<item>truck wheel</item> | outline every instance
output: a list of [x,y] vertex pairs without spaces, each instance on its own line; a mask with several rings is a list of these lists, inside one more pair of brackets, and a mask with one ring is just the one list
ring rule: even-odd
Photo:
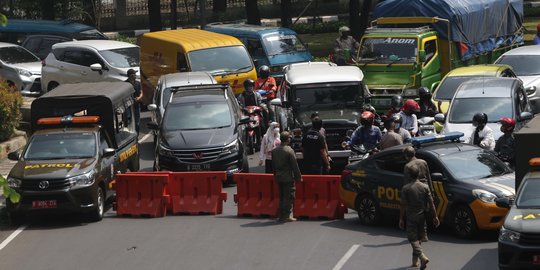
[[468,239],[473,237],[477,231],[477,226],[474,215],[470,208],[466,206],[462,205],[458,205],[452,210],[451,219],[451,224],[453,232],[459,237]]
[[372,196],[368,195],[362,195],[358,200],[357,198],[356,207],[356,211],[358,212],[358,216],[362,224],[371,226],[375,225],[379,223],[381,219],[381,213],[376,201],[374,200]]
[[99,187],[98,186],[96,194],[97,198],[96,203],[96,207],[90,215],[89,217],[91,221],[95,222],[100,221],[103,219],[104,214],[105,202],[105,198],[103,188]]

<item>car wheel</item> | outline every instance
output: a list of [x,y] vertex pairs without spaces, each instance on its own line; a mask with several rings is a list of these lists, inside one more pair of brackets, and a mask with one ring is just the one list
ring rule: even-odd
[[362,224],[371,226],[379,223],[381,219],[380,209],[379,208],[376,201],[374,200],[372,196],[368,195],[363,195],[357,200],[356,207],[356,211],[358,212],[358,216]]
[[453,209],[451,217],[451,224],[453,232],[459,237],[464,238],[472,238],[476,233],[478,231],[474,215],[470,208],[462,205],[458,205]]
[[50,82],[47,87],[47,91],[50,91],[59,86],[59,84],[58,83],[53,81],[54,82]]
[[99,187],[97,188],[96,197],[97,197],[96,202],[96,206],[92,213],[91,213],[89,217],[91,221],[97,222],[102,220],[104,215],[105,201],[105,197],[103,188]]

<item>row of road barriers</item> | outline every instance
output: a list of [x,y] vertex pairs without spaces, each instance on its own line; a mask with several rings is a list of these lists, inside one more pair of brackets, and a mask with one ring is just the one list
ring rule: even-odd
[[[214,215],[221,214],[223,210],[223,202],[227,200],[227,193],[223,192],[222,185],[227,178],[226,172],[138,172],[117,175],[115,187],[116,191],[116,199],[114,206],[118,216],[137,216],[164,217],[167,213],[192,215],[207,214]],[[343,219],[347,210],[339,200],[338,191],[340,176],[322,175],[303,175],[303,182],[297,182],[293,211],[294,217],[312,219],[324,218],[329,220],[336,219]],[[271,174],[239,173],[232,176],[237,185],[237,192],[234,196],[234,201],[237,205],[237,216],[267,217],[277,217],[279,201],[278,187]]]

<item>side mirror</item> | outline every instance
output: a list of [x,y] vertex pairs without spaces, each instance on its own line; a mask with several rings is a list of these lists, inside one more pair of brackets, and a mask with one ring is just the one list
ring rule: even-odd
[[534,94],[536,90],[536,86],[530,86],[526,88],[525,87],[525,91],[528,96],[529,96]]
[[495,201],[496,205],[499,207],[508,209],[511,208],[511,203],[509,199],[507,198],[496,198]]
[[110,157],[115,155],[116,151],[114,148],[105,148],[102,153],[103,157]]
[[253,62],[255,66],[258,66],[259,64],[259,60],[257,59],[253,59]]
[[432,181],[442,181],[443,179],[443,175],[440,173],[432,173],[431,176]]
[[148,121],[147,126],[150,130],[159,130],[159,125],[155,122],[149,122]]
[[98,72],[103,70],[102,65],[98,63],[96,63],[91,65],[90,66],[91,70],[94,71],[98,71]]
[[14,161],[16,161],[20,159],[20,153],[17,151],[13,152],[10,152],[8,155],[8,159]]
[[156,111],[157,109],[157,105],[155,104],[149,104],[147,107],[148,111]]
[[521,112],[521,113],[518,120],[521,121],[525,121],[529,120],[533,118],[533,114],[529,112]]
[[426,61],[426,54],[425,50],[420,50],[418,53],[419,62],[423,63],[424,62]]
[[240,119],[239,124],[240,125],[249,124],[250,122],[250,118],[248,117],[244,117]]
[[435,121],[436,121],[440,123],[444,123],[445,121],[445,115],[441,113],[437,113],[434,117]]
[[281,99],[277,98],[274,98],[276,99],[272,99],[270,102],[270,105],[277,106],[282,106],[282,104]]

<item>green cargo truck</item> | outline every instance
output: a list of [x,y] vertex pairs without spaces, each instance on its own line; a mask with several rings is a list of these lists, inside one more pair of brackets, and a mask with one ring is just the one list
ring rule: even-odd
[[466,0],[462,1],[440,0],[426,0],[422,1],[406,0],[388,0],[378,4],[373,11],[374,20],[361,39],[357,57],[357,63],[364,73],[364,81],[369,90],[372,105],[379,110],[388,108],[392,95],[401,95],[405,98],[417,98],[418,88],[424,86],[433,90],[447,73],[454,68],[478,64],[492,63],[504,52],[523,44],[522,26],[523,16],[523,5],[521,1],[511,0]]

